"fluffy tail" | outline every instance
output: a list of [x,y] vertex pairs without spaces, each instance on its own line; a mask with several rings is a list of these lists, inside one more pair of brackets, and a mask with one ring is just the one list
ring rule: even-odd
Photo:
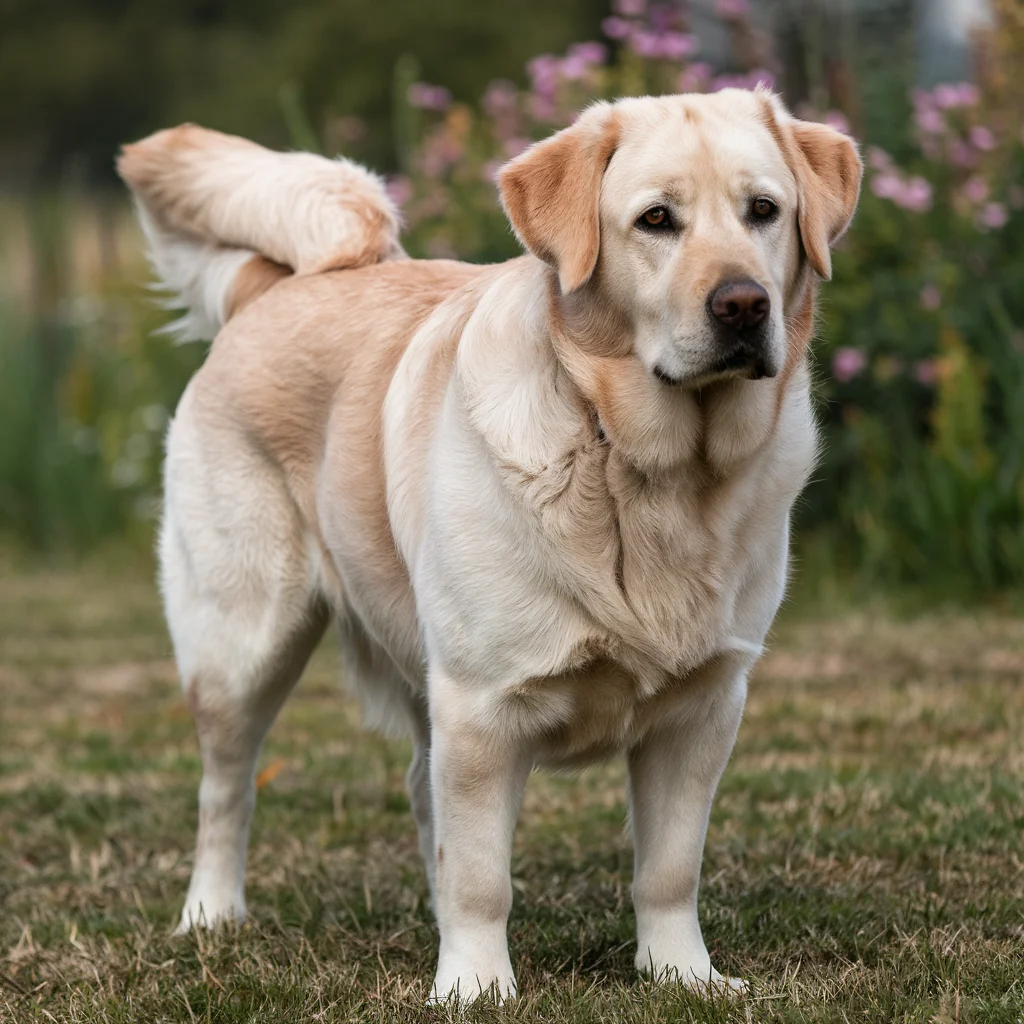
[[358,267],[405,256],[398,240],[399,215],[378,177],[346,159],[332,160],[309,153],[277,153],[240,138],[185,124],[125,146],[117,162],[118,172],[131,189],[149,246],[150,260],[163,285],[177,297],[170,304],[187,312],[171,329],[182,341],[210,339],[234,313],[286,276]]

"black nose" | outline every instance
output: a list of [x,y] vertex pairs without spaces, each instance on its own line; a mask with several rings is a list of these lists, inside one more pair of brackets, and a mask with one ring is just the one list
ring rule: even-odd
[[710,308],[714,317],[723,324],[736,330],[756,327],[766,320],[770,312],[770,300],[767,292],[762,286],[751,280],[742,280],[723,283],[710,296]]

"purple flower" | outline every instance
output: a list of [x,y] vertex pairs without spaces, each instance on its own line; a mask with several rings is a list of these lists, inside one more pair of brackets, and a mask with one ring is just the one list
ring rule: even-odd
[[629,17],[642,15],[645,11],[646,7],[646,0],[615,0],[614,7],[616,13]]
[[409,104],[414,107],[426,110],[443,111],[450,105],[451,97],[449,90],[442,86],[437,86],[415,81],[409,86],[407,96]]
[[750,12],[750,4],[749,0],[715,0],[714,7],[714,13],[720,18],[727,20],[737,20],[747,16]]
[[913,176],[903,185],[900,195],[894,198],[898,205],[913,212],[922,213],[930,209],[932,204],[932,188],[929,182],[921,176]]
[[519,137],[514,137],[507,140],[504,145],[504,149],[506,156],[510,159],[525,151],[531,144],[530,139]]
[[411,183],[407,177],[400,175],[396,175],[388,179],[385,188],[390,199],[400,208],[404,206],[412,196],[413,191]]
[[844,383],[852,380],[863,372],[867,365],[867,358],[862,348],[846,347],[841,347],[833,354],[832,366],[833,374],[837,381]]
[[995,136],[989,128],[983,125],[975,125],[970,129],[969,136],[970,143],[977,149],[983,151],[989,151],[995,148],[996,144]]
[[940,307],[942,299],[941,293],[936,285],[930,283],[922,287],[920,294],[920,303],[923,309],[927,311],[934,311]]
[[876,171],[883,172],[891,170],[893,166],[893,161],[890,155],[879,147],[875,146],[871,146],[868,150],[868,156],[867,160],[869,167]]
[[962,168],[974,167],[978,161],[974,150],[960,139],[955,138],[949,142],[948,151],[948,156],[950,161],[954,166]]
[[530,77],[533,89],[538,95],[546,99],[552,98],[557,88],[560,68],[560,63],[559,59],[549,54],[543,54],[531,59],[527,65],[527,71]]
[[699,43],[695,36],[678,32],[666,32],[661,39],[662,56],[670,60],[678,60],[696,53],[699,47]]
[[626,38],[631,34],[633,27],[630,22],[620,17],[614,16],[606,17],[602,22],[602,31],[607,38],[615,40],[621,40]]
[[645,58],[653,58],[661,56],[660,38],[654,33],[646,30],[640,30],[633,33],[629,41],[631,49],[639,56]]
[[1006,206],[998,202],[990,202],[985,204],[978,216],[978,223],[982,228],[987,229],[997,230],[1005,226],[1009,218]]
[[641,57],[678,60],[697,51],[697,40],[693,36],[678,32],[670,31],[661,34],[645,30],[633,32],[630,42],[631,49]]
[[914,365],[913,374],[916,380],[923,385],[928,386],[932,386],[938,381],[939,375],[939,364],[937,360],[933,359],[920,360]]
[[482,100],[482,106],[487,115],[493,118],[515,109],[518,96],[518,91],[513,83],[507,80],[500,79],[491,82],[488,86]]
[[873,176],[870,185],[872,191],[877,197],[893,200],[902,192],[903,185],[901,179],[894,173],[890,171],[884,171]]
[[836,130],[848,135],[851,134],[850,125],[849,121],[843,113],[837,110],[828,110],[824,117],[824,123]]
[[942,133],[945,127],[945,122],[941,113],[932,106],[918,106],[915,112],[915,121],[919,130],[923,133],[933,135]]
[[501,160],[492,160],[484,163],[480,171],[481,180],[486,184],[492,184],[496,182],[498,172],[503,165]]
[[573,44],[568,51],[570,57],[577,57],[589,64],[600,65],[604,63],[607,57],[607,48],[604,44],[594,41]]
[[569,55],[561,61],[559,70],[562,77],[567,80],[572,81],[580,81],[586,77],[590,66],[587,61],[578,55]]
[[940,84],[934,90],[932,95],[935,103],[940,109],[951,109],[976,105],[980,99],[980,91],[973,83],[963,82],[952,84]]
[[705,62],[695,62],[688,66],[679,77],[676,88],[679,93],[704,92],[712,76],[712,68]]
[[979,204],[985,201],[988,196],[988,186],[984,179],[977,175],[972,175],[964,184],[962,190],[964,196],[973,204]]

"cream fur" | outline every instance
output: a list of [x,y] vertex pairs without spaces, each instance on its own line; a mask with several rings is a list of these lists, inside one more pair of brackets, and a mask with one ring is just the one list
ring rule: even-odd
[[[197,244],[236,248],[286,266],[251,266],[230,283],[232,258],[179,248],[167,280],[186,291],[196,323],[207,327],[232,314],[182,400],[169,433],[161,556],[163,596],[185,691],[196,719],[204,767],[196,861],[181,927],[245,916],[244,867],[259,745],[329,618],[342,623],[354,683],[375,722],[409,731],[415,750],[408,783],[442,941],[433,997],[517,991],[505,939],[511,838],[526,776],[535,764],[574,765],[622,751],[629,762],[639,969],[675,973],[692,985],[742,986],[713,969],[697,921],[697,889],[708,811],[739,726],[750,671],[786,588],[789,512],[814,463],[816,442],[806,359],[822,239],[833,240],[852,215],[860,160],[842,135],[795,121],[768,94],[727,91],[716,96],[647,98],[603,106],[516,159],[501,177],[506,207],[520,238],[537,252],[494,267],[400,260],[392,216],[370,178],[300,154],[283,157],[191,127],[138,143],[126,175],[159,231],[156,252]],[[752,277],[771,297],[762,380],[720,367],[706,308],[711,289],[733,277]],[[655,203],[670,208],[681,230],[654,235],[636,229],[637,217]],[[772,224],[751,225],[750,199],[764,193],[780,208]],[[316,273],[352,251],[362,254],[338,273]]]

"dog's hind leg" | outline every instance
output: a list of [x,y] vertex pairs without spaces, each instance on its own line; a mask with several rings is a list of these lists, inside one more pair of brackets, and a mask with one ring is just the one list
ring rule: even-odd
[[299,518],[277,471],[238,437],[201,428],[187,392],[168,437],[165,510],[160,543],[161,569],[166,611],[186,699],[195,719],[203,770],[199,794],[199,823],[193,872],[179,930],[245,918],[244,874],[250,824],[255,802],[255,767],[265,735],[326,627],[327,610],[316,588],[315,554],[304,538]]

